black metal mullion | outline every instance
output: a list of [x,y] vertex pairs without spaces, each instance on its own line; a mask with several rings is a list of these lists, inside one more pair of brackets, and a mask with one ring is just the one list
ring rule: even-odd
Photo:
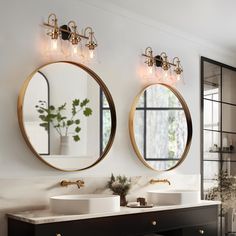
[[103,104],[103,92],[101,88],[100,89],[100,155],[102,155],[103,151],[103,109],[104,111]]
[[175,107],[177,108],[173,107],[137,107],[136,110],[152,110],[156,111],[157,109],[157,111],[162,110],[160,111],[164,110],[163,111],[169,110],[167,111],[172,110],[185,110],[182,108]]
[[222,101],[212,99],[204,98],[203,99],[205,100],[218,103],[232,106],[236,106],[236,104]]
[[143,148],[144,149],[143,151],[145,161],[146,159],[146,155],[147,155],[146,151],[147,141],[146,134],[147,136],[147,109],[146,111],[147,103],[147,92],[145,89],[144,94],[144,110],[143,108],[144,114],[144,139],[143,146],[144,144]]

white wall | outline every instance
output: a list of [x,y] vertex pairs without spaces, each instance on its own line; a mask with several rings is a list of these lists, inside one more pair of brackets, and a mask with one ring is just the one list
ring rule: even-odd
[[[37,196],[37,188],[40,192],[41,185],[45,181],[45,177],[54,177],[59,180],[63,178],[88,176],[97,177],[107,176],[111,173],[117,174],[153,176],[158,174],[144,167],[135,155],[130,142],[128,131],[128,116],[131,105],[135,96],[143,86],[143,82],[138,75],[141,59],[140,55],[147,46],[152,46],[155,52],[166,51],[169,57],[180,56],[184,70],[185,84],[178,87],[189,106],[193,122],[193,137],[191,149],[185,162],[175,170],[167,174],[168,176],[194,174],[199,175],[200,171],[200,58],[201,55],[229,64],[236,65],[236,58],[218,48],[170,28],[166,28],[157,23],[109,5],[103,5],[103,1],[90,1],[68,0],[43,0],[39,1],[33,0],[8,0],[1,4],[0,17],[2,24],[0,38],[0,66],[1,70],[0,87],[0,108],[1,112],[0,127],[1,136],[0,149],[0,184],[4,182],[2,186],[8,194],[3,197],[7,202],[7,198],[12,199],[7,208],[0,205],[2,218],[6,211],[13,211],[15,207],[31,205],[24,203],[16,204],[19,195],[30,202],[31,188]],[[43,22],[51,12],[55,12],[62,24],[66,23],[70,20],[76,20],[83,27],[89,25],[94,28],[99,45],[99,54],[101,63],[92,67],[108,86],[113,97],[116,106],[118,123],[116,136],[113,147],[105,159],[94,168],[78,173],[63,173],[50,168],[34,157],[26,145],[18,127],[16,107],[18,93],[24,80],[35,68],[50,61],[40,54],[41,48],[41,38],[45,31],[41,26]],[[19,193],[21,185],[33,178],[37,178],[37,187],[28,183],[29,190]],[[5,234],[5,225],[0,232],[1,236]],[[4,179],[15,179],[7,184]],[[16,193],[14,190],[15,183],[19,187]],[[100,4],[99,8],[92,4]],[[49,196],[45,193],[44,197]]]

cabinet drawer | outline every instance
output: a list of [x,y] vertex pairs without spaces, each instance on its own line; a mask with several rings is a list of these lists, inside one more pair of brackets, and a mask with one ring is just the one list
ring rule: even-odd
[[195,236],[217,236],[217,224],[215,223],[210,224],[201,226],[199,226],[183,229],[183,236],[190,236],[188,235]]

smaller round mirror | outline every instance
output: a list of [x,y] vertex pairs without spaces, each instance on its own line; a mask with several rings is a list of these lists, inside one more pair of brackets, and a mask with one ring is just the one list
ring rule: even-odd
[[192,136],[192,123],[190,113],[186,103],[178,91],[170,86],[163,84],[153,84],[144,88],[136,97],[130,112],[129,127],[131,141],[135,151],[140,160],[148,167],[154,170],[164,171],[172,169],[179,165],[185,158],[189,150]]

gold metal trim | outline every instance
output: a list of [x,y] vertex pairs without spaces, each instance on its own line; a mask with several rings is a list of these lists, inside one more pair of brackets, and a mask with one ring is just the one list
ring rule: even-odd
[[[163,171],[168,171],[173,169],[180,165],[185,159],[189,151],[191,145],[193,129],[192,128],[192,121],[190,112],[186,103],[184,99],[180,93],[174,88],[166,84],[160,83],[153,83],[146,86],[139,92],[135,98],[130,111],[129,118],[129,132],[132,145],[136,154],[142,163],[147,167],[153,170],[162,172]],[[177,163],[177,164],[170,168],[165,170],[158,170],[154,168],[145,161],[142,155],[139,150],[139,149],[135,140],[134,129],[134,117],[137,105],[141,96],[147,88],[158,84],[164,86],[173,92],[175,95],[179,100],[184,110],[186,118],[188,134],[187,135],[187,139],[185,149],[180,159]]]
[[[45,64],[34,70],[24,82],[19,94],[18,99],[17,107],[18,121],[20,128],[22,134],[26,142],[26,143],[35,156],[49,166],[61,171],[72,172],[84,170],[88,169],[96,165],[102,160],[103,160],[111,148],[112,145],[115,137],[117,122],[116,115],[116,111],[113,99],[107,87],[100,77],[93,71],[89,68],[82,64],[70,61],[55,61],[57,62],[52,62]],[[56,167],[47,162],[39,155],[30,142],[25,129],[23,119],[23,106],[25,94],[29,83],[33,77],[35,73],[44,67],[56,63],[66,63],[77,66],[89,74],[98,84],[102,89],[107,99],[110,108],[111,116],[111,130],[110,137],[106,146],[101,156],[91,165],[87,167],[79,169],[71,170],[67,170]]]

